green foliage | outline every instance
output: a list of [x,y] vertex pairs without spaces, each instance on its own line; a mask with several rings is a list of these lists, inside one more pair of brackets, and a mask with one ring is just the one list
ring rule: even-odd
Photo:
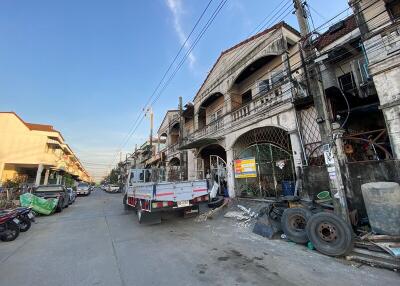
[[22,183],[21,179],[17,178],[15,179],[7,179],[2,185],[2,187],[10,189],[14,189],[18,188],[21,183]]
[[118,178],[119,172],[117,168],[113,168],[115,169],[112,169],[110,173],[102,182],[103,183],[114,184],[118,184]]
[[68,187],[74,187],[74,182],[75,182],[71,175],[69,174],[67,174],[64,176],[65,180],[65,186]]

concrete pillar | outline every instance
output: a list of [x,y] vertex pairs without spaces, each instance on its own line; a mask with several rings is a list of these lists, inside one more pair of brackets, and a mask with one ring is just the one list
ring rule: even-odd
[[50,171],[49,169],[46,169],[44,180],[44,185],[47,185],[48,183],[48,182]]
[[0,186],[2,185],[2,181],[4,166],[5,168],[5,163],[1,162],[0,165]]
[[289,134],[291,143],[293,159],[294,163],[294,169],[296,170],[303,165],[302,163],[303,153],[300,139],[299,134],[297,130],[296,130],[289,132]]
[[382,108],[386,123],[387,127],[387,130],[389,137],[392,149],[393,157],[395,159],[400,159],[400,104],[395,105]]
[[232,149],[228,149],[227,151],[226,149],[227,161],[226,169],[227,171],[227,181],[229,193],[229,196],[233,198],[234,197],[236,196],[235,188],[234,175],[234,158],[233,151]]
[[191,180],[195,180],[196,178],[196,158],[194,154],[193,150],[188,150],[187,153],[187,161],[188,175],[188,179]]
[[56,176],[56,184],[61,184],[61,176],[62,175],[58,174]]
[[36,186],[40,185],[42,170],[43,172],[43,164],[39,164],[38,167],[36,176],[35,183]]

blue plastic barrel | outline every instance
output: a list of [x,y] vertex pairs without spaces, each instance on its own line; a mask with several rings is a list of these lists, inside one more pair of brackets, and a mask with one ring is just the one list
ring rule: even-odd
[[295,185],[294,181],[282,181],[282,192],[283,196],[293,196],[295,191]]

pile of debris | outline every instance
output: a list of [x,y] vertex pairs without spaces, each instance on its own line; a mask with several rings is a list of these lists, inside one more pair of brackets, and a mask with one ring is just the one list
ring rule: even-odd
[[349,253],[346,257],[347,260],[354,261],[369,265],[388,269],[397,271],[400,270],[400,236],[379,235],[375,235],[371,233],[367,233],[366,235],[360,237],[355,240],[355,246],[351,253]]
[[[272,202],[268,202],[256,215],[252,215],[248,212],[231,214],[240,219],[258,218],[252,232],[271,239],[276,238],[282,238],[300,244],[306,245],[311,249],[315,249],[325,255],[336,257],[344,257],[348,260],[360,262],[366,264],[393,270],[400,270],[400,255],[399,204],[400,186],[395,183],[371,183],[363,185],[363,193],[370,222],[360,228],[356,219],[350,215],[348,222],[335,213],[330,194],[324,194],[324,200],[307,200],[292,196],[278,198]],[[383,211],[382,203],[385,207]]]

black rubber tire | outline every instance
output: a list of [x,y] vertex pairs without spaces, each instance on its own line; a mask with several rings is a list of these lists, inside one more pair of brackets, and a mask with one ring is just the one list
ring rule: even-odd
[[29,217],[28,217],[23,216],[18,218],[20,221],[19,228],[20,226],[20,232],[25,232],[29,230],[31,226],[31,219],[30,221]]
[[219,207],[223,204],[224,200],[224,198],[222,197],[216,197],[218,198],[214,198],[211,200],[212,201],[208,203],[208,207],[211,208],[215,208]]
[[20,231],[20,229],[19,225],[12,221],[8,221],[6,224],[6,226],[9,230],[10,232],[8,236],[5,234],[1,235],[0,239],[6,242],[15,240],[19,235]]
[[311,216],[307,223],[306,230],[308,238],[317,250],[322,253],[329,256],[343,256],[349,253],[352,249],[354,245],[353,238],[353,232],[351,226],[338,216],[333,213],[325,212],[321,212]]
[[63,200],[60,200],[57,206],[55,211],[58,213],[62,212],[63,208]]
[[309,240],[306,231],[306,225],[308,220],[312,215],[311,211],[303,208],[287,208],[283,213],[281,219],[281,226],[282,230],[289,240],[299,244],[306,244]]
[[125,210],[130,210],[131,208],[127,203],[127,195],[125,194],[123,198],[124,211]]

